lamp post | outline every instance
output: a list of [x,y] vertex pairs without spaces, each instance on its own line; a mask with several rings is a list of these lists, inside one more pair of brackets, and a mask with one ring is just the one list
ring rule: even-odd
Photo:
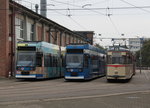
[[140,52],[139,57],[139,61],[140,71],[140,75],[142,71],[141,67],[142,69],[142,57],[141,46],[143,38],[140,38],[138,35],[137,38],[139,39],[140,47],[139,53]]
[[139,59],[140,63],[140,73],[141,75],[141,71],[142,69],[141,70],[142,66],[142,55],[141,50],[142,38],[138,38],[140,39],[140,55]]

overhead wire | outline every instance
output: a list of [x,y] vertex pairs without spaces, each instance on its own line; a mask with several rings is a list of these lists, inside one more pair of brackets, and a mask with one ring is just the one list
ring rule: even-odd
[[[135,9],[140,8],[138,9],[150,8],[150,6],[138,6],[134,7],[109,7],[109,9]],[[70,8],[70,10],[104,10],[108,8],[105,7],[103,8]],[[56,9],[47,9],[50,10],[67,10],[67,8],[58,8]],[[147,9],[147,11],[148,11],[148,10]]]
[[69,3],[59,1],[53,0],[51,0],[51,1],[62,4],[69,5],[75,7],[80,7],[82,6],[72,4],[68,2]]
[[[112,25],[118,35],[120,35],[120,33],[117,26],[116,25],[113,21],[111,17],[113,15],[110,11],[110,9],[111,8],[107,7],[106,12],[106,16],[107,14],[108,18]],[[108,0],[108,6],[111,4],[109,3],[113,4],[110,2]]]
[[[100,12],[98,12],[90,9],[90,8],[81,8],[83,6],[75,5],[70,3],[60,2],[61,1],[51,0],[51,1],[57,2],[57,3],[62,3],[62,4],[70,5],[70,6],[74,6],[74,7],[80,7],[79,9],[82,9],[82,10],[89,10],[93,12],[94,12],[102,15],[106,15]],[[56,10],[68,10],[68,9],[56,9]],[[74,9],[71,9],[69,8],[69,10],[74,10]],[[76,9],[75,10],[76,10]]]
[[117,27],[110,16],[108,16],[109,20],[117,33],[120,35],[120,33]]
[[53,11],[57,12],[57,13],[67,17],[70,19],[76,24],[80,27],[86,30],[87,30],[87,29],[75,20],[73,19],[70,11],[68,7],[68,11],[67,15],[61,13],[55,10]]
[[87,30],[87,29],[75,20],[71,17],[73,16],[69,16],[70,19],[80,27],[85,30]]
[[135,5],[128,2],[124,0],[119,0],[125,3],[134,7],[142,10],[146,12],[150,13],[150,11],[146,10],[142,8],[140,8]]
[[93,3],[92,4],[92,5],[96,4],[100,4],[101,2],[101,4],[107,2],[109,0],[102,0],[104,1],[100,1]]
[[[80,7],[80,8],[69,8],[69,11],[74,10],[78,10],[78,11],[82,10],[80,11],[88,10],[98,14],[106,16],[105,15],[105,14],[101,12],[95,10],[104,10],[108,8],[81,8],[82,7],[81,6],[69,3],[67,3],[55,0],[51,0],[51,1],[63,4],[70,5],[76,7]],[[143,9],[146,8],[150,8],[150,6],[136,6],[130,3],[123,0],[120,0],[123,2],[132,6],[133,7],[110,7],[109,9],[113,10],[114,9],[134,9],[138,8],[143,10],[149,13],[150,13],[150,11]],[[68,8],[64,9],[65,8],[60,9],[56,9],[52,8],[54,9],[48,9],[46,10],[51,11],[56,10],[54,11],[58,10],[60,11],[67,10],[68,12]],[[20,0],[22,1],[27,2],[33,4],[35,3],[29,2],[27,0]],[[109,0],[102,0],[104,1],[98,1],[100,2],[104,2]],[[2,9],[0,9],[0,10],[4,10]],[[17,0],[19,1],[21,1],[19,0]],[[32,10],[34,10],[33,8]]]
[[66,16],[66,15],[56,10],[52,10],[55,12],[61,15]]

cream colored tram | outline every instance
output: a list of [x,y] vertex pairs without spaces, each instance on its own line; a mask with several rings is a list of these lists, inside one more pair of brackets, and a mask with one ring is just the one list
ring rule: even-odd
[[132,77],[135,73],[135,68],[134,57],[130,51],[125,47],[121,46],[117,45],[119,46],[111,46],[108,51],[107,54],[107,72],[106,77],[108,81],[115,79],[123,79],[121,80],[125,79],[123,80],[131,79]]

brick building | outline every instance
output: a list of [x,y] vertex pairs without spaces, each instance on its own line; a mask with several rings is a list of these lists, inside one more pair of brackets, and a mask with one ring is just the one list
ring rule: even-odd
[[[93,43],[92,38],[93,40],[93,36],[87,32],[82,34],[74,32],[63,26],[45,17],[44,17],[37,13],[15,2],[11,0],[0,0],[0,16],[1,14],[0,23],[0,77],[8,77],[9,75],[13,75],[14,71],[15,71],[16,51],[16,43],[21,40],[32,41],[45,41],[51,43],[56,44],[60,46],[65,46],[70,43],[88,43],[92,44]],[[90,37],[90,39],[87,38]]]

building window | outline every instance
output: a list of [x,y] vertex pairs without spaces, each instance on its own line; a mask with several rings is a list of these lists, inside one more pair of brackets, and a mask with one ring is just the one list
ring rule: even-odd
[[34,41],[34,26],[35,25],[31,24],[30,35],[30,40]]
[[17,38],[22,38],[23,40],[24,36],[23,38],[24,26],[24,21],[18,18],[16,18],[15,21],[15,29],[16,33],[15,31],[16,35]]
[[24,26],[23,28],[24,24],[23,20],[20,20],[20,37],[23,38],[23,30]]
[[34,24],[30,24],[32,23],[27,22],[27,40],[32,41],[34,40]]

